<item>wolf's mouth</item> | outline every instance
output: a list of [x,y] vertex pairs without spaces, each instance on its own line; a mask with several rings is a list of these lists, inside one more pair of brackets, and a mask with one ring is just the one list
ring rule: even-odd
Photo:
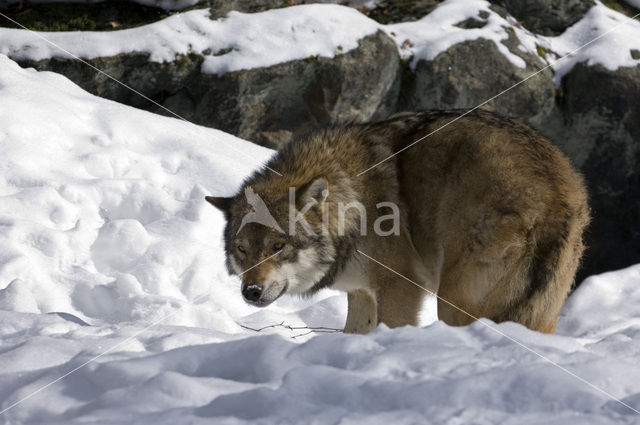
[[274,297],[269,299],[261,298],[257,301],[253,301],[245,300],[248,304],[258,307],[265,307],[269,305],[282,296],[287,290],[289,286],[289,282],[287,281],[280,292]]

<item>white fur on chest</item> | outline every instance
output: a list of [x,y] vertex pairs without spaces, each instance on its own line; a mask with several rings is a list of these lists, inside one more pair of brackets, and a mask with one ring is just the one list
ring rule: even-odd
[[341,273],[337,275],[331,288],[347,292],[363,289],[366,290],[370,290],[370,284],[367,272],[362,262],[362,259],[354,256],[350,259]]

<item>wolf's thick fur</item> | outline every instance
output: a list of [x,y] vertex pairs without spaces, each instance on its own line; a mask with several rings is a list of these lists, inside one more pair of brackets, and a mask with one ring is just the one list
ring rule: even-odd
[[[399,114],[381,122],[321,130],[288,145],[266,164],[283,176],[264,169],[253,174],[234,198],[206,198],[226,214],[225,239],[229,271],[242,275],[244,294],[256,287],[253,304],[266,305],[284,293],[309,294],[328,286],[348,291],[348,315],[344,331],[366,333],[382,322],[389,326],[416,325],[424,291],[356,251],[360,251],[439,295],[438,317],[450,325],[466,325],[481,316],[497,322],[511,320],[542,332],[554,332],[558,315],[569,292],[583,251],[582,232],[589,219],[586,191],[581,178],[558,149],[532,129],[516,121],[478,109],[412,146],[408,145],[461,115],[465,111],[433,111]],[[243,216],[251,210],[242,193],[248,186],[259,195],[283,230],[289,228],[289,187],[297,188],[296,209],[302,212],[309,201],[316,203],[304,215],[316,235],[310,235],[297,224],[291,236],[254,222],[238,231]],[[382,202],[392,202],[400,206],[400,232],[382,237],[372,230],[374,220],[390,212],[377,206]],[[362,219],[356,207],[338,212],[338,203],[361,202],[366,212],[366,236],[361,233]],[[361,174],[360,173],[406,147],[401,153]],[[344,229],[338,229],[339,214],[344,214]],[[322,233],[323,218],[329,232]]]

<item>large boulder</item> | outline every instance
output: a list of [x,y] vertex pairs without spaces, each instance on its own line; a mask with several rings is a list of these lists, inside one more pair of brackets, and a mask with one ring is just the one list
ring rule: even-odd
[[0,27],[20,28],[24,26],[30,29],[40,31],[101,31],[136,27],[163,19],[169,15],[169,11],[154,6],[159,4],[153,1],[146,5],[131,1],[69,2],[31,1],[19,0],[0,0],[0,11],[9,18],[20,23],[20,26],[3,17],[0,21]]
[[[80,61],[61,57],[54,57],[37,61],[25,60],[17,60],[22,67],[32,67],[40,71],[51,71],[62,74],[90,93],[126,104],[144,109],[151,109],[157,106],[150,101],[139,95],[141,94],[156,102],[162,103],[166,97],[183,88],[185,84],[197,76],[204,57],[196,54],[177,56],[174,61],[161,63],[149,61],[149,53],[133,52],[107,57],[102,57]],[[96,72],[96,68],[103,72]]]
[[582,18],[587,11],[596,3],[592,0],[489,0],[494,4],[502,8],[521,22],[529,30],[539,34],[548,35],[558,35]]
[[[357,7],[361,12],[380,23],[384,24],[388,24],[412,21],[417,21],[432,11],[444,0],[392,0],[375,2],[361,2],[353,1],[340,2],[353,7]],[[373,3],[373,7],[369,8],[362,6],[358,8],[358,3],[369,4]]]
[[[533,73],[543,68],[546,64],[537,56],[525,53],[516,48],[510,48],[511,52],[525,61],[526,67],[522,68],[515,65],[499,50],[494,42],[482,38],[456,44],[438,55],[431,61],[419,60],[413,70],[408,69],[405,73],[401,91],[400,103],[405,110],[473,108],[520,82]],[[528,123],[538,127],[553,110],[555,91],[552,80],[553,72],[548,68],[536,76],[502,94],[499,98],[483,105],[481,108],[498,112],[508,116],[525,118]],[[516,46],[515,35],[505,42],[507,46]]]
[[269,67],[227,73],[220,76],[199,74],[181,90],[163,101],[169,108],[183,111],[184,117],[196,123],[212,126],[269,147],[280,147],[291,139],[294,134],[308,131],[315,127],[351,120],[362,121],[383,117],[393,112],[400,88],[401,66],[396,46],[388,36],[381,31],[360,40],[358,48],[332,58],[313,57],[300,61],[294,61]]
[[640,262],[640,67],[609,70],[599,65],[590,66],[580,62],[563,79],[556,113],[547,127],[541,129],[567,152],[584,174],[589,191],[593,220],[586,236],[588,247],[580,275],[582,276],[623,267]]
[[260,12],[271,9],[279,8],[284,6],[296,4],[296,1],[270,0],[210,0],[201,3],[207,4],[210,8],[210,16],[214,19],[221,18],[227,15],[231,11],[235,11],[245,13],[253,13]]
[[387,115],[394,111],[400,86],[401,66],[396,45],[384,32],[380,31],[360,40],[357,48],[331,58],[313,57],[267,67],[231,72],[219,76],[200,72],[203,55],[195,54],[177,56],[174,61],[160,63],[150,61],[147,53],[131,53],[86,60],[92,65],[134,89],[136,93],[80,62],[64,58],[53,58],[36,61],[20,61],[20,65],[61,73],[91,93],[123,103],[160,113],[169,114],[162,106],[195,123],[220,129],[266,146],[277,148],[288,142],[295,133],[307,131],[314,127],[349,120],[363,121]]

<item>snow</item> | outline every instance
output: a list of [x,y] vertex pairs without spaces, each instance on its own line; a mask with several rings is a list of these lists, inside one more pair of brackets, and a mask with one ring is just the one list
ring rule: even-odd
[[[502,42],[508,39],[509,35],[507,28],[512,28],[513,22],[508,21],[489,9],[490,3],[482,0],[447,0],[438,6],[435,10],[418,21],[387,25],[386,30],[396,41],[399,46],[401,55],[406,59],[412,58],[412,67],[420,60],[432,60],[439,54],[456,44],[481,38],[493,41],[500,52],[516,66],[523,68],[527,65],[523,59],[511,52]],[[482,28],[464,29],[456,25],[470,18],[487,22]],[[482,12],[487,15],[486,21],[479,17]]]
[[224,19],[210,20],[208,9],[195,10],[171,16],[161,21],[140,27],[110,32],[83,32],[80,38],[77,32],[34,33],[25,30],[0,28],[0,53],[16,59],[40,60],[54,56],[68,57],[72,55],[87,59],[131,52],[149,52],[149,60],[157,62],[172,61],[178,55],[194,52],[207,52],[201,70],[206,73],[218,74],[245,69],[269,66],[284,62],[313,56],[332,57],[356,48],[360,39],[377,31],[379,25],[350,7],[322,4],[314,4],[272,10],[260,13],[246,14],[232,11]]
[[[224,133],[127,107],[89,95],[60,75],[23,69],[0,55],[0,338],[0,411],[0,424],[169,424],[376,423],[633,424],[639,414],[614,399],[640,410],[640,315],[640,265],[588,278],[571,297],[562,313],[557,335],[542,335],[513,323],[494,324],[484,320],[459,329],[441,323],[390,330],[382,325],[370,335],[318,334],[283,326],[342,328],[346,313],[345,296],[328,290],[311,299],[283,298],[262,311],[242,303],[237,279],[226,275],[221,244],[222,216],[202,200],[205,194],[226,195],[237,189],[243,178],[267,159],[273,152]],[[256,333],[239,325],[257,328],[276,325]]]
[[[640,50],[640,22],[639,22],[609,8],[599,2],[591,8],[583,18],[558,37],[547,37],[547,46],[559,57],[571,54],[554,65],[554,81],[557,87],[563,78],[573,67],[577,63],[585,62],[589,67],[598,64],[610,70],[615,70],[621,67],[634,67],[640,65],[640,59],[632,59],[631,50],[635,49]],[[582,46],[586,46],[578,50],[574,51]]]
[[[420,21],[385,26],[377,23],[350,7],[328,4],[314,4],[290,7],[251,14],[231,12],[224,19],[210,20],[208,10],[195,10],[171,16],[161,21],[136,28],[107,32],[83,32],[80,38],[76,32],[34,33],[16,29],[0,29],[0,52],[18,60],[39,60],[55,56],[67,57],[71,54],[86,59],[109,56],[136,51],[149,53],[152,61],[160,62],[173,60],[175,56],[192,52],[206,52],[202,72],[220,74],[237,70],[268,66],[313,56],[332,57],[356,48],[359,40],[379,30],[386,31],[397,43],[403,58],[415,57],[413,63],[420,59],[431,59],[454,44],[483,37],[494,41],[499,50],[517,66],[524,67],[524,61],[509,51],[501,42],[509,37],[507,28],[513,24],[489,9],[489,3],[481,0],[447,0]],[[485,28],[465,30],[454,25],[472,17],[477,18],[481,11],[489,14]],[[44,41],[39,35],[51,42]]]
[[[629,18],[624,15],[609,8],[599,2],[586,13],[584,17],[557,37],[548,37],[532,33],[519,25],[513,17],[503,18],[489,9],[490,3],[480,0],[447,0],[441,4],[431,13],[418,21],[389,25],[385,29],[396,40],[402,56],[407,59],[411,58],[413,67],[420,60],[432,60],[440,53],[459,43],[481,38],[493,41],[500,52],[516,66],[524,68],[526,64],[523,59],[511,52],[502,42],[508,39],[510,30],[520,39],[519,51],[537,56],[537,47],[541,46],[550,52],[546,60],[554,68],[554,83],[558,86],[563,78],[577,63],[585,62],[589,65],[599,64],[610,70],[615,70],[621,67],[634,67],[640,65],[640,59],[632,59],[631,50],[640,50],[640,22]],[[481,28],[463,29],[455,25],[469,18],[482,20],[479,16],[481,12],[487,15],[485,26]],[[555,61],[568,54],[567,58]]]
[[[240,185],[242,179],[269,157],[273,152],[224,133],[130,108],[89,95],[60,75],[22,70],[13,62],[2,55],[0,83],[0,197],[0,305],[18,311],[36,313],[58,311],[70,313],[90,323],[133,321],[152,321],[172,312],[167,323],[236,331],[240,329],[231,317],[218,312],[227,310],[243,315],[259,312],[238,299],[238,283],[225,274],[220,243],[223,217],[202,199],[207,195],[228,195]],[[289,308],[284,301],[282,310]]]
[[[623,331],[630,324],[640,325],[640,315],[631,312],[629,308],[633,300],[640,299],[640,266],[634,266],[623,270],[590,277],[576,290],[574,296],[570,298],[564,309],[561,332],[568,335],[587,338],[600,338]],[[603,316],[607,318],[606,322],[602,320]],[[601,296],[593,296],[597,293]]]
[[[515,34],[520,41],[518,48],[521,52],[537,55],[538,45],[550,51],[546,60],[550,63],[562,56],[571,53],[570,57],[554,64],[556,85],[576,63],[600,64],[611,70],[640,64],[640,60],[631,58],[631,50],[640,48],[640,22],[632,20],[599,2],[579,21],[558,37],[547,37],[529,32],[512,17],[503,18],[489,8],[490,3],[483,0],[445,0],[432,12],[418,21],[387,25],[381,25],[360,13],[354,8],[332,4],[308,4],[249,14],[232,11],[224,19],[210,20],[208,8],[173,15],[163,20],[137,28],[106,32],[60,32],[36,33],[18,29],[0,28],[0,52],[17,60],[40,60],[56,56],[65,57],[76,56],[86,59],[136,52],[148,52],[150,61],[161,62],[174,60],[176,56],[195,52],[205,55],[201,72],[220,75],[229,72],[273,65],[315,56],[333,57],[356,48],[359,40],[378,31],[385,31],[396,43],[402,58],[410,59],[413,67],[420,60],[431,60],[457,43],[483,38],[494,42],[499,51],[515,66],[524,68],[527,63],[502,43]],[[486,22],[482,28],[463,29],[456,25],[470,18]],[[574,51],[599,36],[604,36],[578,51]]]

